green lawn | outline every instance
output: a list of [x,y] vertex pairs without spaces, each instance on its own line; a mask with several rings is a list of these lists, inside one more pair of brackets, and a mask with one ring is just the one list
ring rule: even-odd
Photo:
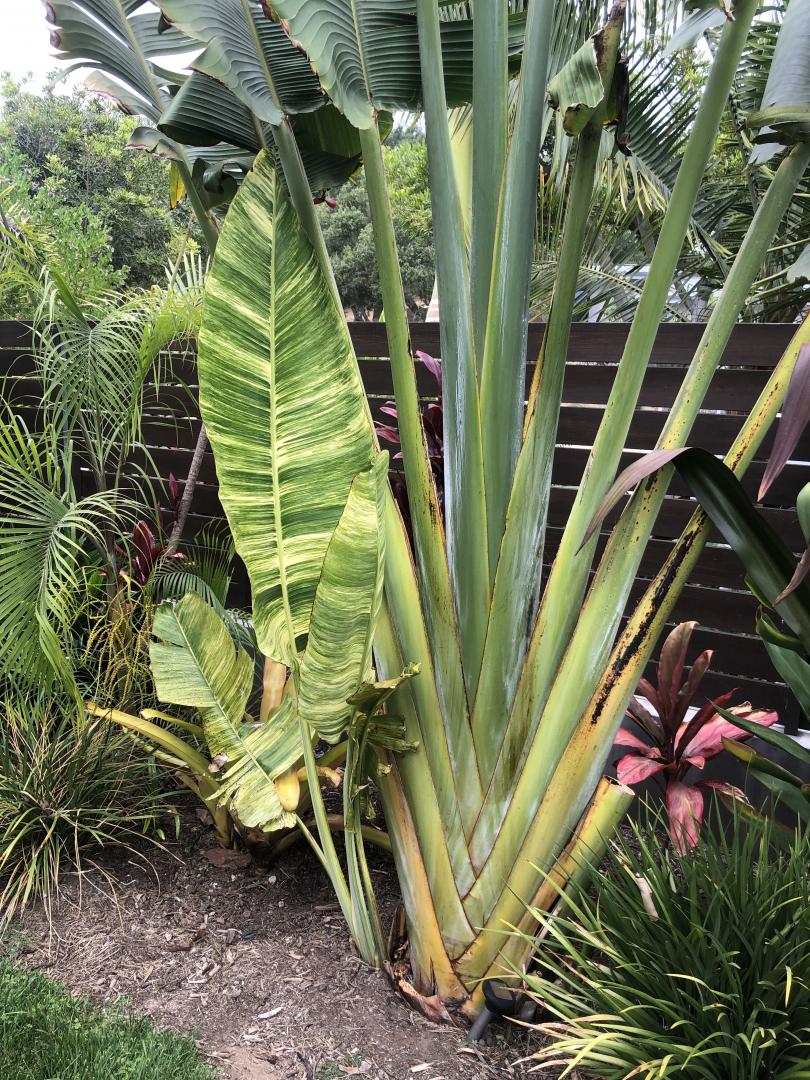
[[192,1038],[156,1032],[147,1020],[127,1017],[119,1009],[98,1010],[85,999],[72,997],[63,986],[40,975],[24,971],[4,960],[0,964],[0,1075],[6,1080],[170,1080],[214,1080],[216,1074],[204,1064]]

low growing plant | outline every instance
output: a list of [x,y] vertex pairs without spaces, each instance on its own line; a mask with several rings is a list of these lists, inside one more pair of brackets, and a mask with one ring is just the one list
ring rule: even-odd
[[[744,798],[744,794],[727,783],[695,779],[693,769],[702,770],[706,762],[723,752],[729,743],[750,738],[750,729],[769,728],[778,718],[775,712],[754,711],[750,704],[738,705],[722,716],[716,707],[728,703],[734,695],[734,690],[706,703],[687,720],[689,709],[698,696],[701,684],[711,662],[712,650],[705,650],[693,662],[685,679],[684,668],[695,622],[684,622],[675,627],[662,646],[659,662],[657,687],[642,677],[638,688],[655,710],[655,717],[637,696],[631,700],[626,715],[646,737],[640,737],[626,727],[619,728],[614,745],[630,750],[616,764],[619,783],[634,786],[655,775],[663,777],[671,838],[682,854],[697,843],[704,814],[704,789],[716,789],[738,798]],[[745,731],[733,722],[738,715],[750,723]]]
[[154,832],[167,808],[154,760],[144,755],[128,736],[107,722],[80,715],[72,699],[49,699],[42,696],[11,693],[3,697],[0,715],[0,922],[7,922],[17,910],[39,899],[49,905],[59,887],[59,876],[66,864],[80,868],[92,850],[111,844],[126,844],[146,832]]
[[684,856],[658,841],[654,830],[637,830],[634,837],[614,844],[606,867],[569,888],[564,912],[556,916],[534,912],[542,928],[535,954],[537,969],[526,977],[532,994],[552,1017],[538,1029],[552,1040],[534,1058],[545,1066],[564,1066],[562,1077],[578,1075],[616,1080],[687,1077],[691,1080],[796,1080],[810,1076],[810,874],[810,834],[796,834],[787,849],[773,850],[770,826],[749,828],[736,816],[728,838],[706,831],[696,848]]
[[21,970],[4,960],[0,965],[0,1056],[3,1062],[3,1076],[17,1080],[38,1080],[47,1077],[71,1080],[212,1080],[221,1075],[206,1066],[192,1038],[172,1032],[156,1032],[146,1017],[130,1017],[118,1008],[101,1010],[93,1007],[86,999],[73,997],[65,987],[39,974]]

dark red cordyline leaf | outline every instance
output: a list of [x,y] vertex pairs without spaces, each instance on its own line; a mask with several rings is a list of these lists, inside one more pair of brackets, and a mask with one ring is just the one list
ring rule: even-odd
[[688,677],[678,693],[673,718],[675,731],[679,729],[689,708],[697,693],[703,678],[711,662],[714,650],[705,650],[693,663]]
[[674,779],[667,783],[666,800],[669,817],[670,833],[674,846],[679,853],[685,854],[698,843],[702,822],[704,809],[704,799],[701,791],[694,785],[687,784],[682,781]]
[[[685,748],[682,756],[692,764],[697,764],[695,759],[700,758],[700,766],[723,751],[723,738],[733,741],[744,741],[751,737],[750,733],[738,727],[721,715],[715,713],[708,722],[704,724],[699,732],[691,737],[689,744]],[[752,711],[749,707],[744,711],[740,708],[740,715],[764,727],[769,727],[778,721],[778,713],[771,711]]]
[[400,436],[397,428],[392,427],[378,423],[375,423],[375,430],[378,436],[393,444],[398,445],[400,444]]
[[659,747],[663,746],[666,740],[664,731],[661,725],[641,703],[637,698],[632,698],[626,711],[626,715],[644,731]]
[[804,580],[810,570],[810,545],[805,550],[788,585],[775,599],[774,604],[777,604],[788,597]]
[[673,723],[685,660],[693,630],[697,623],[693,621],[678,624],[667,637],[661,649],[657,674],[659,709],[659,715],[665,731],[671,736],[675,729]]
[[692,741],[704,725],[715,715],[717,706],[724,706],[737,692],[736,687],[703,706],[687,725],[678,730],[675,747],[675,756],[677,760],[683,756]]
[[757,498],[761,501],[786,464],[797,445],[802,433],[810,420],[810,344],[805,344],[800,348],[785,398],[776,432],[773,447],[762,480]]
[[180,487],[173,473],[170,472],[168,479],[168,485],[170,498],[172,503],[176,503],[180,497]]
[[156,546],[157,542],[154,534],[146,521],[139,521],[136,525],[133,531],[133,544],[137,552],[145,556],[149,556]]
[[650,746],[646,743],[637,735],[622,725],[618,731],[614,740],[614,746],[630,747],[635,750],[643,756],[654,758],[660,760],[660,748]]
[[646,678],[642,677],[638,683],[637,688],[650,703],[660,716],[661,710],[657,690]]
[[667,768],[667,763],[653,759],[638,753],[633,753],[624,756],[617,762],[617,778],[620,783],[630,786],[638,784]]
[[441,361],[418,349],[415,354],[435,378],[440,395],[442,391],[442,374]]

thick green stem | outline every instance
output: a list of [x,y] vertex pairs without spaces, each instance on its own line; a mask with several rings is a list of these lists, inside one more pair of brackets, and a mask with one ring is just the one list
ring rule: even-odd
[[461,206],[453,159],[447,113],[439,16],[435,0],[416,0],[435,245],[437,260],[437,280],[440,299],[441,343],[443,366],[445,501],[448,561],[455,599],[465,680],[469,692],[476,685],[482,656],[490,598],[485,494],[478,392],[473,338],[471,302]]
[[[480,834],[473,843],[473,854],[497,826],[491,817],[496,806],[507,806],[517,771],[504,765],[517,759],[533,777],[533,788],[540,795],[556,759],[548,747],[561,745],[574,717],[579,716],[603,669],[658,513],[663,503],[673,468],[665,468],[638,491],[613,532],[583,606],[577,610],[577,624],[564,658],[552,668],[545,642],[534,634],[524,676],[510,717],[499,766],[481,816]],[[810,146],[798,146],[783,160],[755,216],[712,313],[657,444],[658,448],[670,448],[684,445],[756,276],[810,159]],[[540,723],[544,729],[531,750],[531,741]],[[566,696],[556,709],[549,695],[558,697]],[[593,627],[600,628],[595,638]]]
[[529,683],[555,675],[572,631],[580,617],[580,603],[585,590],[596,539],[579,550],[589,520],[616,473],[669,290],[691,219],[691,215],[756,6],[756,0],[741,0],[735,7],[735,20],[727,22],[684,155],[636,313],[597,435],[546,587],[533,638],[542,643],[542,663],[528,663],[524,670]]
[[538,362],[538,373],[530,400],[525,439],[518,461],[496,579],[480,682],[473,712],[473,732],[484,777],[492,776],[526,650],[529,612],[540,573],[553,458],[571,323],[570,315],[576,291],[587,222],[586,208],[590,205],[601,140],[601,124],[589,126],[581,136],[575,162],[561,244],[561,253],[550,314]]
[[[572,784],[569,790],[587,793],[587,787],[601,772],[620,718],[659,634],[709,534],[703,514],[697,514],[674,549],[665,565],[631,617],[610,662],[601,661],[596,679],[583,659],[583,648],[574,655],[570,650],[558,676],[495,846],[505,843],[513,858],[515,841],[528,827],[522,850],[532,850],[529,838],[552,805],[566,776]],[[782,402],[800,346],[810,338],[810,320],[805,320],[763,391],[725,459],[736,475],[742,476],[761,443]],[[589,641],[595,654],[613,642],[615,624],[601,625],[602,611],[580,613],[581,625],[591,630]],[[503,911],[510,905],[499,884],[492,882],[499,897],[493,911]],[[551,752],[557,745],[553,736],[564,728],[566,742],[562,755]],[[570,714],[578,719],[572,730]],[[600,627],[599,635],[593,632],[595,625]],[[648,637],[655,625],[655,636]]]
[[615,474],[674,271],[688,226],[690,215],[756,5],[754,0],[742,0],[735,10],[736,20],[727,24],[684,157],[661,234],[609,401],[547,586],[518,688],[514,709],[529,733],[544,717],[540,732],[515,744],[518,760],[510,759],[509,769],[501,769],[470,846],[474,861],[490,855],[468,899],[489,912],[502,887],[499,866],[513,858],[548,791],[591,687],[576,664],[566,664],[564,676],[560,669],[575,630],[586,651],[599,652],[610,630],[594,618],[583,621],[581,608],[594,542],[584,551],[576,552],[597,504]]
[[[473,940],[474,932],[461,904],[460,894],[468,890],[474,879],[455,797],[454,778],[446,753],[435,758],[432,752],[433,711],[425,706],[431,687],[424,688],[421,698],[415,692],[420,682],[433,677],[426,665],[415,678],[404,682],[397,688],[390,702],[391,712],[403,718],[407,741],[417,744],[415,750],[399,756],[397,761],[396,804],[407,807],[408,828],[404,824],[401,812],[386,811],[386,821],[398,867],[415,860],[419,867],[413,873],[427,876],[426,890],[431,895],[430,910],[438,921],[446,947],[455,954],[461,952]],[[396,678],[404,668],[403,652],[385,599],[378,622],[374,646],[376,665],[380,678]],[[410,920],[418,914],[418,907],[409,906],[410,878],[400,871],[400,881]],[[378,782],[381,792],[385,791],[387,779],[383,775]],[[419,855],[413,850],[414,837],[418,837]],[[386,568],[386,589],[392,584]]]
[[498,200],[506,157],[508,116],[508,51],[507,46],[508,6],[499,0],[476,0],[473,24],[472,218],[471,223],[471,289],[474,333],[479,379],[480,375],[488,311],[494,247],[498,213]]
[[489,544],[489,574],[493,582],[516,462],[520,447],[525,391],[524,375],[528,326],[528,305],[536,220],[539,158],[547,79],[548,56],[554,18],[553,0],[534,0],[529,7],[516,117],[501,188],[481,375],[481,415]]
[[[448,667],[440,674],[433,664],[431,646],[421,608],[415,570],[403,525],[393,498],[389,496],[386,505],[386,542],[385,583],[386,607],[403,659],[420,665],[420,673],[412,682],[410,693],[416,706],[419,729],[417,736],[424,747],[443,821],[443,828],[450,842],[455,876],[459,889],[466,891],[472,882],[473,873],[466,845],[466,837],[472,829],[483,798],[483,793],[467,711],[463,682],[456,668]],[[388,667],[388,678],[400,674],[401,666],[393,672]]]
[[420,596],[433,658],[442,685],[450,686],[448,664],[453,668],[453,681],[461,686],[461,658],[438,498],[430,469],[424,435],[401,276],[378,128],[374,125],[360,134],[386,321],[386,330],[409,504],[414,535],[414,554],[417,562]]

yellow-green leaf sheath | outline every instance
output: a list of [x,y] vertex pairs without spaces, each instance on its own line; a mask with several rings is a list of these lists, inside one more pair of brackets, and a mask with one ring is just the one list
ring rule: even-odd
[[314,597],[325,553],[344,507],[354,477],[373,464],[372,432],[348,331],[315,256],[267,154],[262,153],[227,215],[209,278],[199,346],[200,405],[216,460],[220,496],[239,552],[247,567],[251,582],[256,633],[263,653],[292,667],[305,643]]

